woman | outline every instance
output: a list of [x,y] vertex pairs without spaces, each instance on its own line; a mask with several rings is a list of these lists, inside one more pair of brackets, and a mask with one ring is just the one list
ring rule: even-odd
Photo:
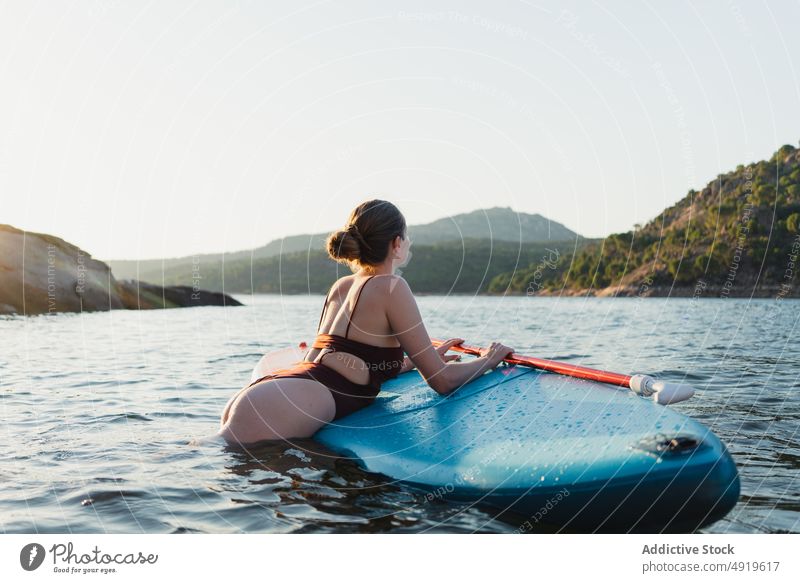
[[439,394],[446,395],[498,365],[513,349],[495,341],[480,357],[467,362],[452,362],[457,356],[445,356],[446,350],[464,340],[454,337],[435,349],[424,326],[414,297],[406,281],[394,273],[397,268],[406,265],[411,255],[405,219],[394,204],[381,200],[369,200],[352,210],[346,229],[333,233],[327,240],[327,251],[335,261],[348,263],[355,273],[340,279],[333,284],[325,301],[315,342],[303,361],[292,368],[267,375],[243,389],[229,401],[222,415],[220,435],[229,443],[248,444],[264,440],[309,437],[326,424],[369,405],[378,393],[382,382],[416,367],[429,386]]

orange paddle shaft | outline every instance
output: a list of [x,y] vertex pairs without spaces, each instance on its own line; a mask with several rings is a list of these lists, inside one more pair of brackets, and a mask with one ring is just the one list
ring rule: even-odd
[[[521,355],[514,353],[503,360],[508,363],[527,366],[573,377],[597,381],[630,388],[631,376],[567,363]],[[451,350],[478,356],[482,355],[479,347],[462,344],[451,346]],[[444,341],[432,339],[433,346],[439,347]]]

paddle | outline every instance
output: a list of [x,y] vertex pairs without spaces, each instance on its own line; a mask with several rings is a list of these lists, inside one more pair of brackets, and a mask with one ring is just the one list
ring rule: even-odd
[[[690,398],[695,392],[691,385],[680,383],[671,383],[657,380],[649,375],[627,375],[590,368],[572,364],[526,356],[513,353],[503,362],[540,369],[559,374],[616,385],[631,389],[635,393],[644,397],[651,397],[660,404],[667,404],[679,402]],[[481,348],[463,344],[451,346],[451,350],[477,356],[481,355]],[[443,344],[442,340],[432,339],[433,345],[437,347]]]

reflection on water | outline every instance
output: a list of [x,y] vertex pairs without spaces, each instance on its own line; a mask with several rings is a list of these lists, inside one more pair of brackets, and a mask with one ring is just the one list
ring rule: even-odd
[[[490,509],[441,501],[369,473],[311,440],[269,443],[243,450],[210,440],[188,445],[191,439],[215,433],[223,405],[246,381],[262,352],[312,337],[323,298],[299,296],[240,297],[247,307],[100,313],[0,319],[0,395],[6,432],[0,451],[6,461],[0,468],[0,521],[5,532],[515,532],[521,517],[496,517]],[[797,340],[798,302],[730,300],[500,298],[427,296],[418,299],[430,334],[441,338],[461,336],[471,343],[506,342],[519,352],[624,372],[643,372],[696,385],[696,397],[672,407],[705,423],[723,439],[739,466],[742,482],[741,502],[726,518],[703,530],[709,532],[799,532],[800,504],[796,479],[800,462],[798,390],[800,351]]]

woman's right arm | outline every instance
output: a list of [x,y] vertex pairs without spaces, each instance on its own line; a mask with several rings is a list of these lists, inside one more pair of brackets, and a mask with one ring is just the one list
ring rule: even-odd
[[444,395],[448,394],[465,384],[479,377],[487,371],[496,367],[513,350],[499,343],[493,343],[491,348],[478,358],[464,362],[443,362],[433,345],[422,320],[416,301],[406,281],[400,277],[392,277],[389,282],[389,301],[387,311],[388,322],[404,350],[429,386],[438,393]]

